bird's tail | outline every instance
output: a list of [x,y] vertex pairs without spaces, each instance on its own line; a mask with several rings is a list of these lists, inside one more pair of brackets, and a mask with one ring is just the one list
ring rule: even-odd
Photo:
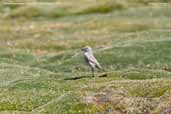
[[96,69],[97,68],[102,71],[106,73],[106,70],[104,68],[103,69],[101,65],[96,65]]
[[100,77],[104,77],[108,76],[108,74],[106,70],[100,66],[101,67],[97,67],[101,72],[102,70],[104,74],[99,76]]

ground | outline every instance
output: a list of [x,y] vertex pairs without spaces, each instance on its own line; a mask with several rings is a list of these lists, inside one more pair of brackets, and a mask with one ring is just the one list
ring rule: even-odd
[[[117,0],[119,1],[109,0],[104,1],[102,0],[61,0],[57,2],[54,0],[44,0],[43,3],[38,0],[23,1],[22,5],[20,0],[12,1],[20,4],[11,4],[11,1],[2,0],[0,6],[0,97],[0,114],[170,114],[171,112],[171,24],[170,17],[171,3],[167,0],[154,0],[149,2],[148,0]],[[81,48],[87,45],[91,46],[97,59],[106,70],[109,76],[105,77],[97,77],[104,72],[96,72],[96,77],[91,77],[91,73],[89,67],[85,64]]]

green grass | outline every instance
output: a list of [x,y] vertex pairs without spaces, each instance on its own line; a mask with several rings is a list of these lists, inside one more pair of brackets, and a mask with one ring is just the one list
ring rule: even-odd
[[[171,85],[171,61],[171,38],[171,27],[170,16],[171,5],[168,0],[155,0],[151,1],[145,0],[127,0],[117,1],[109,0],[105,1],[101,0],[97,2],[93,0],[89,1],[85,0],[60,0],[61,4],[43,4],[29,5],[31,4],[17,5],[1,4],[0,7],[0,94],[0,114],[90,114],[121,114],[125,113],[136,114],[160,114],[169,112],[171,105],[170,101]],[[94,49],[94,54],[108,73],[108,77],[96,77],[92,78],[90,70],[86,65],[84,61],[83,55],[80,49],[85,45],[89,45]],[[96,72],[96,75],[101,75],[103,72]],[[77,80],[72,80],[76,77],[81,77]],[[15,0],[16,3],[21,1]],[[54,0],[49,1],[54,3]],[[43,0],[47,2],[50,0]]]

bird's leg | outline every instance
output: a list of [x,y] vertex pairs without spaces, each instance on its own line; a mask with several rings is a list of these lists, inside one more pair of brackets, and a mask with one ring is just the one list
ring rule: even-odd
[[91,68],[92,73],[92,77],[94,77],[95,76],[94,69],[95,68]]

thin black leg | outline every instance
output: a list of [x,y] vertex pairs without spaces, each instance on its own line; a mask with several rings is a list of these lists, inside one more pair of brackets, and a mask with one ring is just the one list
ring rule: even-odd
[[94,69],[95,68],[91,68],[93,78],[95,76]]

